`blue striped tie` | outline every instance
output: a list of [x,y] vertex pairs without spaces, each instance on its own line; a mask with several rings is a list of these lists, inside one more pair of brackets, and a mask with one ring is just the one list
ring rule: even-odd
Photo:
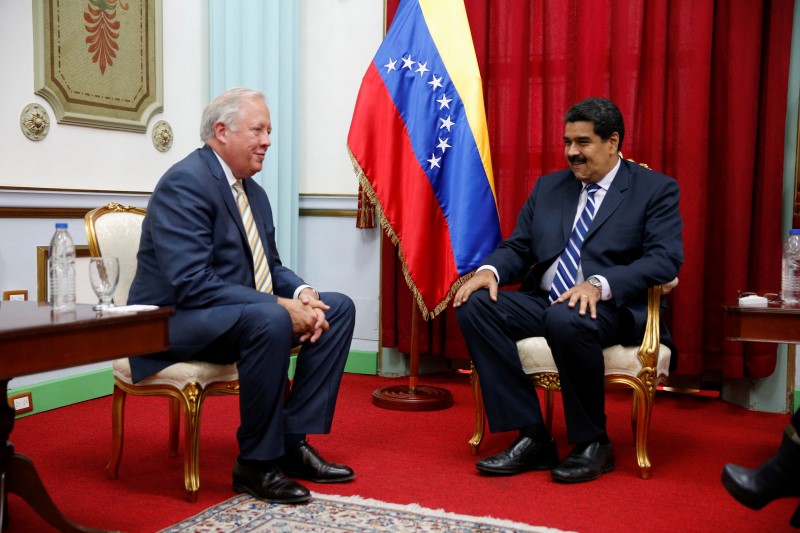
[[243,224],[246,231],[253,258],[255,285],[258,290],[263,292],[272,293],[272,279],[271,274],[257,227],[255,223],[249,203],[241,182],[237,181],[233,186],[236,196],[236,203],[242,218]]
[[549,302],[557,300],[559,296],[575,285],[578,268],[580,261],[580,253],[582,245],[592,221],[595,213],[594,194],[601,188],[596,184],[591,184],[586,187],[587,199],[585,206],[571,233],[566,247],[559,257],[556,273],[549,295]]

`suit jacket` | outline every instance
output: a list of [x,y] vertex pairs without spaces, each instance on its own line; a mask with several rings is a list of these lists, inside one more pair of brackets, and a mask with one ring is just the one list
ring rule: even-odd
[[151,304],[176,307],[175,315],[170,319],[169,335],[170,347],[167,353],[130,359],[134,381],[138,381],[178,361],[190,359],[233,325],[238,319],[244,304],[266,301],[277,301],[278,296],[292,298],[296,288],[304,283],[302,279],[281,264],[274,236],[275,231],[270,203],[263,188],[250,178],[242,181],[269,262],[275,294],[264,293],[255,289],[252,254],[237,206],[223,170],[212,149],[207,144],[171,167],[158,182],[150,199],[143,224],[136,273],[130,289],[128,300],[130,304]]
[[[629,322],[632,337],[623,339],[626,344],[640,343],[647,317],[647,290],[649,286],[665,283],[675,278],[683,261],[682,220],[679,211],[679,189],[674,179],[623,159],[618,172],[597,212],[581,248],[581,267],[585,278],[594,275],[604,276],[609,282],[614,302]],[[571,170],[567,169],[540,177],[519,215],[515,231],[484,261],[497,269],[500,285],[523,280],[520,290],[530,292],[539,290],[541,276],[566,247],[576,214],[582,183],[577,180]],[[665,327],[662,331],[662,342],[672,345]]]

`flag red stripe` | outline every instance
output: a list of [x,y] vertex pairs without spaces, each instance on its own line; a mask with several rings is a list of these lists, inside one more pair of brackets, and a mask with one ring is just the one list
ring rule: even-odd
[[[348,139],[350,149],[367,175],[383,210],[400,242],[400,246],[408,271],[428,309],[432,309],[446,297],[452,285],[459,277],[446,220],[427,176],[423,171],[415,155],[404,123],[374,64],[371,63],[364,77],[356,105]],[[432,264],[441,265],[441,269],[423,267]],[[430,256],[435,255],[435,262]]]

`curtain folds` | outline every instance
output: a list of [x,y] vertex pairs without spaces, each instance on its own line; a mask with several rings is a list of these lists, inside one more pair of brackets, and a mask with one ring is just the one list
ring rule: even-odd
[[[721,305],[735,301],[739,290],[776,291],[780,285],[782,168],[793,1],[633,0],[544,0],[518,1],[464,0],[483,79],[495,179],[503,236],[511,234],[518,213],[539,175],[565,167],[562,145],[563,115],[570,105],[588,96],[608,96],[621,108],[627,126],[622,148],[624,155],[676,178],[681,188],[681,211],[684,221],[685,260],[678,289],[670,297],[668,319],[679,353],[677,374],[694,375],[716,372],[725,377],[764,377],[774,372],[775,346],[724,341]],[[382,344],[410,351],[411,297],[396,264],[396,251],[387,239],[382,250]],[[420,351],[455,358],[469,358],[452,311],[421,327]],[[399,0],[387,0],[387,23],[391,22]]]

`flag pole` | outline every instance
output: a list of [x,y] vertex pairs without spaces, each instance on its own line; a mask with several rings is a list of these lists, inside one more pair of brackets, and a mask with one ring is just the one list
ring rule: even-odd
[[373,394],[373,404],[384,409],[415,412],[441,410],[449,408],[453,405],[452,393],[448,390],[437,387],[418,385],[419,359],[419,311],[417,305],[413,302],[411,317],[411,349],[409,365],[409,382],[408,386],[403,385],[391,386],[375,390]]

